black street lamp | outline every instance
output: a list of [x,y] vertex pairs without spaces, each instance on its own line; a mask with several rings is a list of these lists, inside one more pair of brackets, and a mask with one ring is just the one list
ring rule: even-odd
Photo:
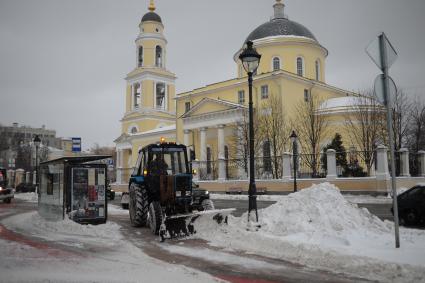
[[250,221],[250,216],[251,210],[255,210],[256,218],[257,223],[258,221],[258,215],[256,197],[255,170],[254,172],[254,136],[253,113],[252,90],[253,75],[256,71],[259,65],[261,57],[253,46],[253,42],[249,40],[246,44],[247,46],[240,55],[239,58],[241,61],[244,68],[248,75],[249,97],[249,161],[250,175],[249,188],[248,192],[249,194],[248,221]]
[[35,135],[33,142],[36,148],[36,189],[37,195],[39,192],[39,178],[38,161],[38,150],[41,143],[41,140],[38,135]]
[[297,153],[298,155],[297,148],[297,140],[298,138],[294,130],[293,130],[290,136],[293,146],[293,162],[294,180],[294,192],[297,192],[297,182],[296,178],[297,174]]

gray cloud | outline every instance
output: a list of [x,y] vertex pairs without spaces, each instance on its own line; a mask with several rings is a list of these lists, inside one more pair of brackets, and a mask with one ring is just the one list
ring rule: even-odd
[[[138,32],[138,24],[146,9],[148,1],[76,0],[71,1],[49,0],[0,0],[0,122],[4,124],[15,122],[37,126],[44,124],[56,130],[60,136],[82,136],[85,148],[96,142],[109,145],[120,133],[120,120],[124,110],[125,75],[135,66],[134,41]],[[399,57],[390,72],[396,83],[413,94],[423,94],[425,86],[421,69],[425,66],[425,38],[423,34],[425,5],[423,0],[398,1],[394,0],[355,1],[351,0],[286,0],[286,12],[290,18],[308,27],[329,51],[327,62],[327,83],[350,90],[364,89],[371,86],[379,71],[364,52],[365,47],[380,31],[385,31],[399,53]],[[168,68],[177,75],[177,91],[185,91],[211,83],[235,77],[236,71],[233,56],[250,32],[256,27],[270,18],[274,1],[238,0],[187,0],[183,1],[167,0],[156,0],[158,14],[162,17],[168,42]]]

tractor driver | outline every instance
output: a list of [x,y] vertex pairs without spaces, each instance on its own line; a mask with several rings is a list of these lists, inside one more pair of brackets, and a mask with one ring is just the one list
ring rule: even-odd
[[154,158],[150,163],[149,169],[152,174],[155,175],[166,175],[167,173],[168,165],[164,160],[163,156],[160,155],[162,154],[157,153]]

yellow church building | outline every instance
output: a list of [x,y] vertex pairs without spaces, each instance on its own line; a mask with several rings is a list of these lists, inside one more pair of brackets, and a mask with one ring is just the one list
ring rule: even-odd
[[[271,97],[279,97],[278,109],[289,119],[294,119],[297,114],[296,106],[313,98],[320,98],[322,107],[317,112],[321,115],[327,115],[332,126],[328,139],[323,140],[321,146],[326,145],[337,131],[344,132],[341,126],[341,114],[347,112],[350,106],[346,101],[354,101],[357,94],[326,84],[326,61],[328,51],[311,32],[308,28],[288,18],[284,12],[285,4],[280,0],[276,0],[273,6],[273,15],[270,20],[260,25],[250,33],[235,53],[233,59],[235,63],[236,77],[175,95],[175,75],[167,69],[167,41],[164,35],[164,26],[152,0],[148,12],[143,16],[139,27],[140,31],[135,41],[136,45],[135,68],[126,76],[125,113],[121,120],[121,136],[115,140],[117,155],[117,185],[126,186],[132,168],[136,161],[139,149],[148,144],[158,142],[161,137],[186,145],[195,152],[196,160],[193,165],[205,174],[194,179],[214,180],[219,183],[231,179],[246,179],[246,171],[239,168],[231,168],[229,161],[241,157],[234,143],[244,138],[237,126],[247,122],[248,96],[248,84],[247,76],[239,59],[240,54],[246,46],[246,42],[252,41],[261,58],[260,64],[253,78],[253,104],[257,112]],[[259,141],[264,144],[259,156],[264,152],[265,141]],[[260,174],[257,178],[268,177]],[[202,163],[208,166],[202,169]]]

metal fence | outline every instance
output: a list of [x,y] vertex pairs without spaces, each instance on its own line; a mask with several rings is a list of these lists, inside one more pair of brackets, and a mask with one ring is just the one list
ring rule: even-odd
[[216,180],[218,177],[218,162],[215,160],[211,161],[200,161],[199,164],[199,176],[200,180]]
[[416,177],[421,176],[421,169],[423,165],[422,163],[421,165],[421,161],[419,157],[420,155],[417,153],[410,153],[409,156],[409,166],[410,174],[412,177]]
[[[296,156],[297,164],[296,169],[297,167],[297,178],[301,179],[306,178],[326,178],[326,171],[322,165],[322,156],[327,157],[323,152],[319,154],[299,154]],[[294,159],[292,155],[290,164],[291,172],[291,177],[294,178]]]

